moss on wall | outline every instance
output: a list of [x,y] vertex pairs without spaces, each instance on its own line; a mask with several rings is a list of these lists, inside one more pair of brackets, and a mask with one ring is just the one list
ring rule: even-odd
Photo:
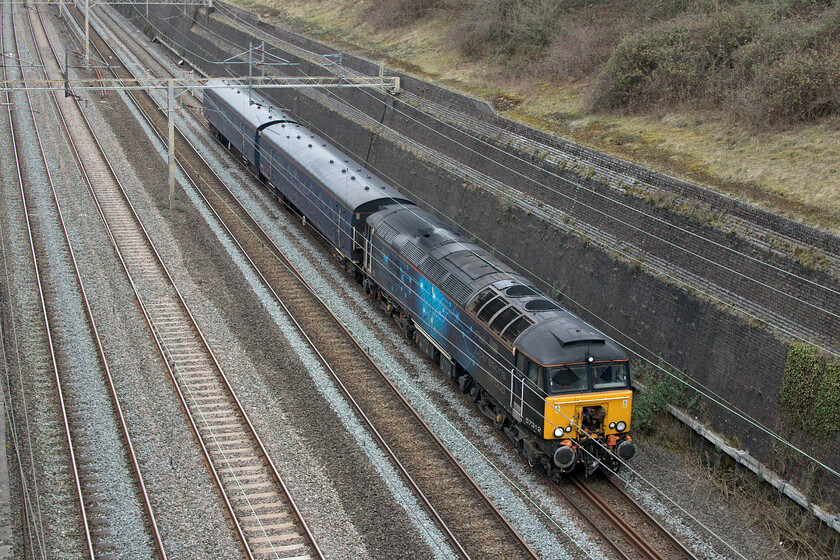
[[788,420],[794,425],[809,432],[816,439],[825,441],[834,437],[840,430],[840,360],[823,358],[814,346],[795,342],[790,348],[787,357],[780,390],[780,405]]
[[826,364],[814,405],[813,420],[813,427],[815,436],[821,439],[826,440],[833,438],[840,429],[840,361],[831,361]]

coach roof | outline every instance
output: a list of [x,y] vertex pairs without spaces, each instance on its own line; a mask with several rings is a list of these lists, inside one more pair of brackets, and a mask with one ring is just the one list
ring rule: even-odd
[[[293,118],[281,109],[270,105],[265,99],[254,93],[249,97],[247,87],[232,86],[221,80],[210,80],[207,85],[216,85],[220,86],[204,90],[205,94],[215,95],[225,104],[256,130],[268,123],[277,122],[295,122]],[[205,97],[205,106],[208,104]]]
[[360,164],[344,155],[325,140],[308,129],[298,124],[277,123],[267,127],[263,131],[261,139],[283,153],[301,169],[327,189],[344,207],[353,212],[374,212],[385,204],[393,202],[403,205],[414,207],[413,203],[388,184],[374,175]]

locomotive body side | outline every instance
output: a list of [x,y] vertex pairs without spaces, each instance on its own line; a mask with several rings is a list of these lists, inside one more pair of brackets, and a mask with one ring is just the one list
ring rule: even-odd
[[[462,390],[469,391],[473,385],[486,391],[492,403],[478,402],[483,413],[501,425],[508,419],[525,423],[539,435],[543,431],[545,400],[537,387],[523,384],[514,367],[513,337],[507,340],[476,318],[466,309],[476,291],[491,284],[526,280],[488,255],[484,250],[448,230],[431,215],[416,208],[410,210],[396,207],[385,209],[369,218],[371,255],[366,264],[366,273],[401,309],[397,312],[408,314],[419,333],[405,332],[415,339],[433,360],[439,362],[452,379],[460,381]],[[443,232],[443,239],[435,239],[435,232]],[[474,399],[481,401],[481,392],[475,392]]]
[[615,471],[619,466],[615,453],[628,460],[636,450],[627,432],[632,399],[626,357],[615,343],[540,293],[522,277],[477,246],[447,228],[435,218],[423,210],[389,207],[369,217],[370,256],[364,261],[369,290],[376,292],[376,299],[388,301],[385,307],[434,361],[439,362],[464,391],[469,390],[482,412],[506,431],[517,447],[533,462],[565,472],[583,463],[591,473],[605,463]]

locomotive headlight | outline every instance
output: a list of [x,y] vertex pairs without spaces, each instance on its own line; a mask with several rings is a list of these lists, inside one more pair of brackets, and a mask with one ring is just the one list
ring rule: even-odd
[[615,422],[611,422],[609,425],[610,430],[611,429],[615,429],[616,428],[616,424]]
[[620,432],[623,432],[626,428],[626,423],[623,421],[619,421],[616,425],[616,430]]
[[570,425],[566,427],[565,430],[566,433],[570,433],[572,430],[572,426]]
[[554,436],[559,438],[560,437],[564,434],[564,430],[563,427],[559,427],[559,426],[554,429]]

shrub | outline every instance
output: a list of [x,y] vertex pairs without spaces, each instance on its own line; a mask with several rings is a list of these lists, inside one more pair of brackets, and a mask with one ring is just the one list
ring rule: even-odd
[[782,16],[789,16],[823,10],[832,6],[835,0],[783,0],[775,4],[775,14]]
[[[636,109],[672,97],[677,81],[683,81],[691,71],[682,62],[677,53],[685,50],[686,33],[684,29],[677,26],[669,25],[646,34],[641,34],[622,41],[597,79],[593,92],[591,107],[598,109]],[[663,86],[667,89],[672,91],[664,91]]]
[[721,90],[717,85],[721,74],[732,70],[737,50],[753,41],[762,24],[759,11],[745,9],[737,9],[717,14],[687,17],[646,30],[621,42],[598,77],[590,99],[590,106],[595,109],[637,109],[657,103],[683,103],[689,101],[703,99],[705,103],[719,99]]
[[812,346],[796,343],[790,347],[785,365],[780,392],[780,400],[781,408],[787,420],[802,429],[808,430],[817,440],[828,441],[840,431],[840,361],[833,359],[824,359],[817,354],[817,350]]
[[393,27],[402,27],[410,24],[424,17],[439,4],[439,0],[371,0],[366,12],[368,20],[374,28],[378,30]]
[[683,396],[683,391],[671,377],[662,377],[649,383],[643,391],[637,391],[634,395],[631,422],[632,430],[643,432],[649,430],[655,417],[664,410],[667,404],[681,400]]
[[[676,379],[682,378],[682,374],[671,370],[663,364],[656,366],[650,363],[640,362],[634,362],[632,375],[636,379],[645,383],[645,390],[634,392],[631,424],[634,431],[644,432],[648,430],[657,416],[664,411],[667,404],[673,404],[677,406],[693,406],[695,402],[689,402],[685,386]],[[671,373],[665,371],[667,368]]]
[[462,23],[456,27],[454,42],[464,54],[475,57],[492,54],[535,56],[541,52],[551,40],[560,11],[560,3],[552,0],[469,0],[462,16]]
[[583,80],[592,84],[586,95],[586,109],[606,111],[637,111],[686,105],[691,108],[718,110],[757,126],[805,122],[840,113],[840,0],[728,0],[724,1],[654,0],[642,3],[631,0],[611,0],[595,4],[588,0],[469,0],[462,2],[407,0],[370,0],[378,19],[391,25],[421,17],[430,6],[446,6],[460,22],[454,29],[452,41],[467,57],[502,57],[516,76],[525,67],[553,80]]
[[761,79],[760,113],[768,123],[804,121],[811,121],[816,118],[836,113],[840,107],[840,58],[836,53],[796,52],[786,56],[772,66]]
[[591,74],[595,68],[599,68],[608,60],[618,41],[618,36],[610,26],[601,21],[571,21],[565,23],[546,49],[537,70],[555,79],[581,79]]
[[823,13],[815,22],[810,29],[811,35],[811,43],[814,47],[825,45],[836,44],[837,38],[840,37],[840,3],[836,7]]

